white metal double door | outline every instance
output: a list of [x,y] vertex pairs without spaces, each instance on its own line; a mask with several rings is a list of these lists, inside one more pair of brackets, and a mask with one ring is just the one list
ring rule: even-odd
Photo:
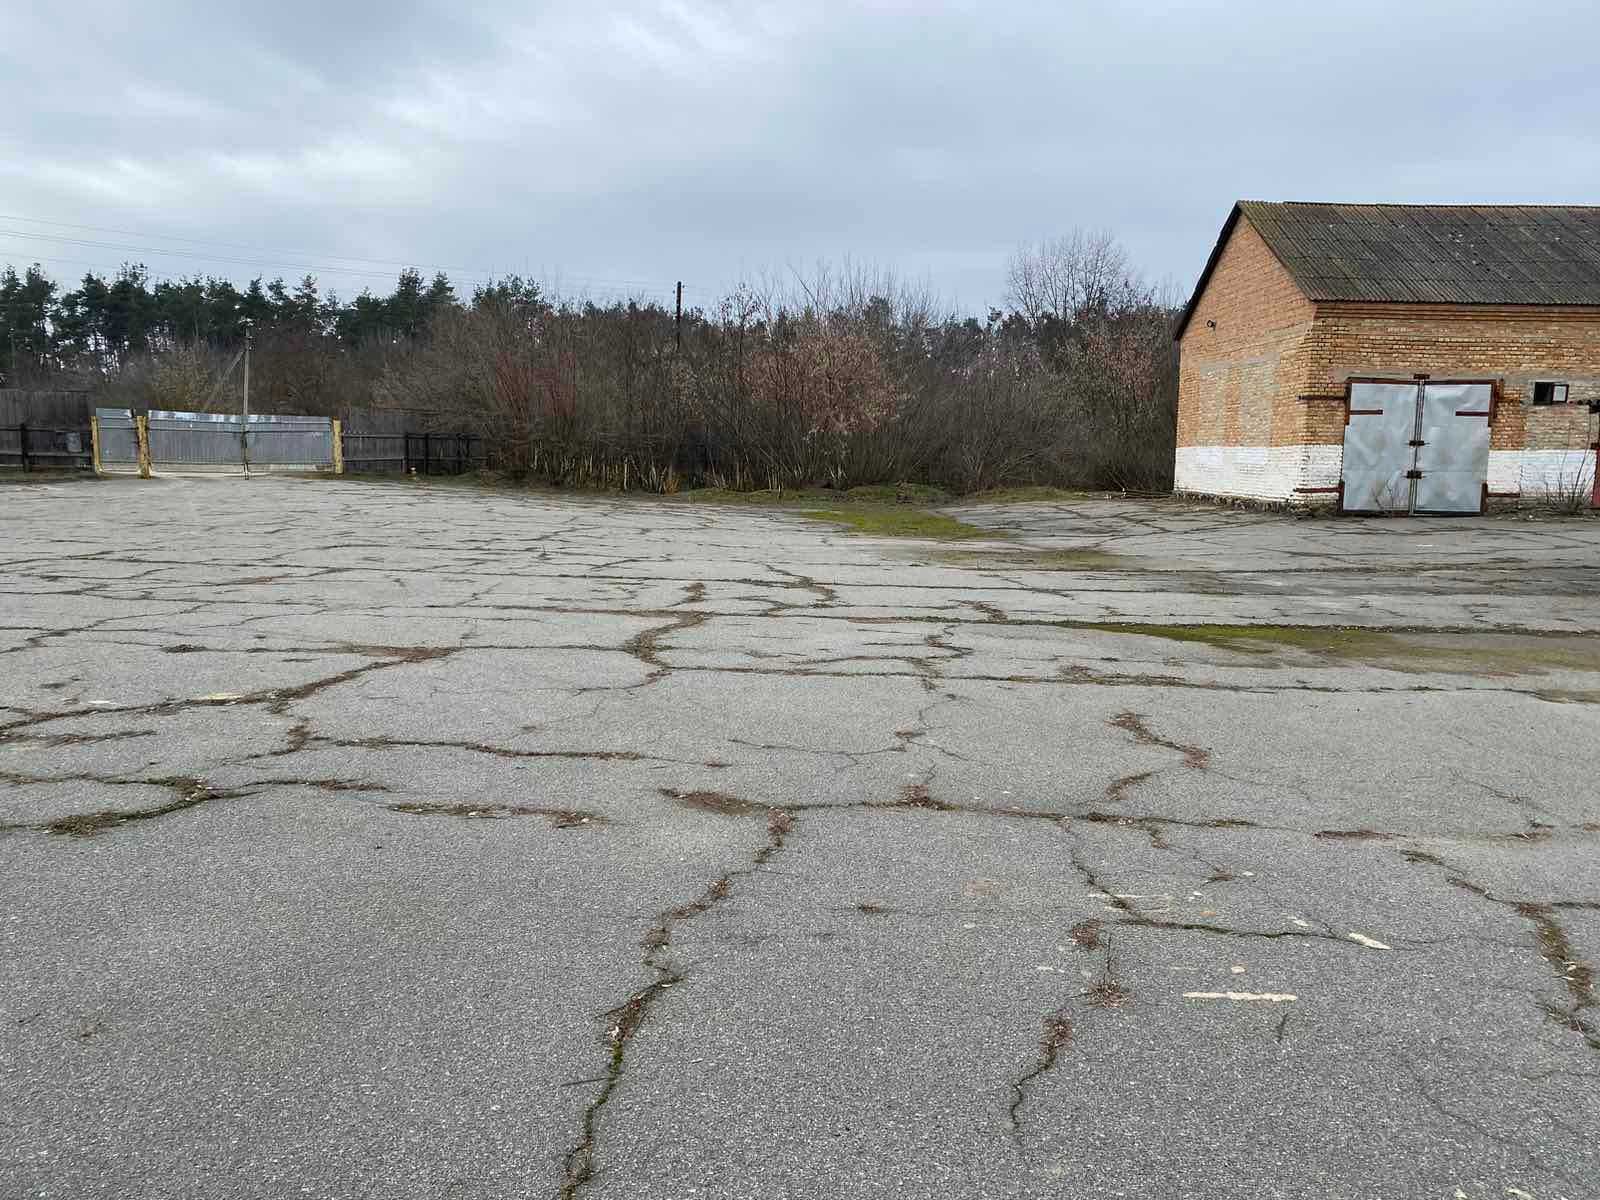
[[1343,451],[1342,508],[1347,512],[1481,513],[1487,476],[1492,385],[1486,382],[1425,381],[1421,382],[1352,382]]

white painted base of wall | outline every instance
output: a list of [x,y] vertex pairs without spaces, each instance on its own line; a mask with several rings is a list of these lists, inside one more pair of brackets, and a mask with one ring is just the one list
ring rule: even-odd
[[1335,487],[1339,484],[1343,445],[1301,445],[1273,447],[1229,446],[1178,447],[1176,455],[1175,490],[1203,495],[1306,504],[1331,503],[1337,498],[1331,493],[1303,493],[1295,489]]
[[[1332,503],[1337,498],[1331,493],[1301,493],[1295,489],[1335,487],[1340,483],[1343,449],[1342,445],[1308,445],[1280,447],[1210,446],[1177,448],[1175,468],[1175,491],[1200,495],[1307,504]],[[1490,450],[1487,481],[1491,493],[1537,499],[1593,490],[1595,452],[1577,449],[1550,450]]]
[[1530,499],[1593,491],[1595,456],[1593,451],[1577,449],[1550,450],[1490,450],[1488,481],[1490,493],[1515,494]]

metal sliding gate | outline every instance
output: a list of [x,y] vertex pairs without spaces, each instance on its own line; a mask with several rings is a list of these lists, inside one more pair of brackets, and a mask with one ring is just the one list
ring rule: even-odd
[[154,410],[141,418],[126,410],[96,410],[100,466],[107,471],[139,470],[142,443],[150,471],[231,473],[249,470],[337,470],[336,423],[328,418],[253,413],[247,420],[237,414],[208,414]]
[[1492,384],[1485,382],[1356,382],[1351,384],[1343,453],[1342,502],[1343,511],[1432,514],[1476,514],[1483,510],[1488,468],[1489,427],[1492,416]]
[[238,414],[203,414],[152,410],[147,417],[151,470],[223,471],[330,468],[334,463],[332,422],[329,418],[262,414],[249,416],[248,423]]

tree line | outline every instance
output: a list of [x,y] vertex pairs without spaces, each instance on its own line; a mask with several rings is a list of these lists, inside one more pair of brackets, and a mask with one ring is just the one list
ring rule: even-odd
[[142,266],[126,266],[111,279],[91,274],[64,292],[37,267],[0,273],[0,374],[5,387],[87,388],[101,405],[204,410],[238,405],[237,352],[250,333],[252,408],[333,415],[370,407],[405,409],[417,430],[478,433],[496,467],[512,475],[571,485],[671,490],[706,485],[742,489],[919,481],[963,492],[1026,483],[1159,490],[1170,486],[1177,382],[1172,300],[1143,279],[1112,236],[1079,234],[1019,250],[1010,263],[1006,303],[981,318],[956,314],[887,273],[850,268],[737,287],[718,302],[683,313],[643,300],[603,303],[549,295],[537,282],[511,277],[458,296],[448,277],[405,270],[389,295],[323,296],[310,275],[297,283],[196,278],[152,281]]

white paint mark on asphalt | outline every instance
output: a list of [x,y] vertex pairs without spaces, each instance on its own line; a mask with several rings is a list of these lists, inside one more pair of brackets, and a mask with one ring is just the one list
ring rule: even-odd
[[1351,932],[1347,935],[1350,940],[1369,948],[1381,950],[1392,950],[1391,946],[1377,940],[1356,932]]
[[1230,967],[1230,972],[1233,974],[1242,974],[1246,972],[1246,967],[1239,964],[1235,964]]
[[1299,918],[1293,918],[1292,920],[1295,925],[1302,928],[1310,928],[1311,924],[1308,922]]
[[1245,1001],[1278,1003],[1295,1001],[1299,998],[1295,994],[1273,993],[1252,993],[1228,991],[1224,992],[1209,992],[1193,991],[1184,993],[1184,998],[1199,999]]

